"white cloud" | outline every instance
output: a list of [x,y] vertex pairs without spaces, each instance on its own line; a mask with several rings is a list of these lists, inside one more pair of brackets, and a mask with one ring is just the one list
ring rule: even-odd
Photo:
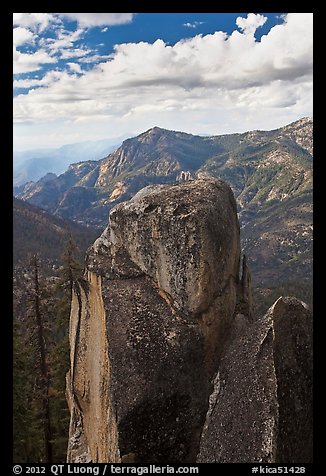
[[[79,77],[64,72],[45,87],[35,89],[14,99],[14,117],[18,122],[31,121],[40,123],[59,119],[68,120],[71,128],[92,122],[98,131],[108,130],[111,126],[119,136],[127,131],[140,131],[155,124],[165,127],[197,133],[219,133],[256,128],[271,128],[312,113],[312,14],[287,14],[283,24],[276,25],[258,42],[252,33],[252,25],[264,21],[256,19],[243,24],[243,33],[235,30],[230,36],[221,32],[203,36],[199,35],[169,47],[160,39],[151,44],[143,42],[117,45],[113,54],[105,61],[95,65]],[[86,56],[77,61],[83,63],[90,61],[93,56]]]
[[118,25],[132,22],[133,17],[134,13],[60,13],[60,15],[71,20],[76,21],[82,27],[93,27],[109,25]]
[[258,28],[264,25],[267,20],[267,18],[260,14],[256,14],[250,13],[247,16],[247,18],[239,17],[236,19],[236,23],[240,30],[244,32],[244,34],[249,34],[253,35],[257,29]]
[[92,63],[96,63],[112,58],[112,55],[104,55],[94,54],[96,55],[87,56],[80,58],[79,61],[80,63],[84,63],[88,64]]
[[196,25],[188,22],[189,23],[184,23],[183,26],[190,28],[196,28]]
[[47,38],[46,41],[47,47],[54,53],[63,50],[61,49],[71,48],[75,45],[73,44],[80,39],[84,33],[84,29],[78,29],[75,31],[66,31],[62,29],[57,31],[57,38],[55,39],[51,38]]
[[29,28],[33,31],[40,32],[44,31],[50,24],[54,22],[57,23],[58,21],[53,14],[47,13],[13,13],[13,22],[14,26],[19,26]]
[[27,79],[14,80],[13,84],[14,88],[24,88],[26,89],[38,87],[43,87],[48,86],[52,83],[61,79],[64,74],[67,74],[60,71],[50,71],[44,75],[41,79],[37,78]]
[[41,49],[34,53],[29,54],[27,53],[22,53],[14,47],[13,52],[13,73],[16,74],[31,72],[36,71],[41,69],[44,64],[56,63],[58,61],[52,57],[45,51]]
[[[95,51],[86,47],[86,46],[80,43],[77,48],[75,44],[82,39],[86,31],[84,28],[79,28],[75,31],[65,30],[61,21],[55,14],[27,14],[14,14],[14,24],[19,24],[28,26],[28,28],[21,26],[14,28],[13,33],[14,46],[17,47],[14,51],[14,73],[25,73],[41,69],[42,64],[58,62],[58,58],[64,60],[75,58],[81,58],[95,53]],[[17,48],[28,43],[34,43],[38,49],[33,53],[29,53],[17,51]],[[34,30],[40,32],[45,29],[54,26],[55,37],[40,35],[33,33]],[[88,62],[94,62],[93,59]]]
[[76,73],[81,74],[83,73],[81,69],[81,66],[77,63],[68,62],[67,64],[71,71]]
[[13,29],[13,45],[17,47],[27,43],[33,43],[34,41],[35,35],[29,30],[25,28],[21,27],[17,27]]
[[183,24],[183,26],[187,27],[188,28],[195,28],[193,29],[198,28],[196,27],[205,23],[200,21],[196,21],[192,23],[188,22]]
[[[64,18],[72,21],[76,21],[81,28],[98,27],[104,26],[104,27],[129,23],[133,21],[134,13],[13,13],[13,25],[28,28],[35,32],[42,32],[48,28],[51,24],[62,25],[62,19]],[[106,27],[101,31],[107,31]]]
[[48,50],[50,55],[59,55],[61,59],[80,58],[88,55],[95,52],[84,45],[80,45],[79,47],[74,46],[76,42],[83,38],[85,30],[80,28],[75,31],[68,31],[63,29],[57,30],[57,38],[44,38],[41,44]]
[[[56,63],[58,60],[54,55],[61,55],[62,59],[84,56],[94,52],[84,47],[78,48],[74,48],[74,43],[82,37],[85,30],[79,28],[75,31],[67,31],[63,29],[60,22],[53,14],[25,13],[14,14],[13,20],[15,25],[26,25],[24,26],[19,26],[13,29],[13,37],[14,49],[13,56],[14,74],[33,72],[41,69],[44,64]],[[40,37],[33,31],[41,32],[53,24],[56,26],[55,32],[56,38],[44,36]],[[32,53],[21,52],[17,48],[28,43],[35,43],[38,49]]]
[[61,59],[80,58],[84,57],[92,53],[92,50],[87,49],[86,47],[84,47],[80,48],[66,49],[61,51],[60,56]]

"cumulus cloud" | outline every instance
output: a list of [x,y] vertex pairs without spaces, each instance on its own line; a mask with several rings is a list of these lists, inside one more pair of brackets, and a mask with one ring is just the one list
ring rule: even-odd
[[41,49],[34,53],[30,54],[26,53],[22,53],[14,47],[13,52],[13,70],[14,74],[26,73],[36,71],[41,69],[44,64],[56,63],[57,59],[51,56],[45,51]]
[[80,28],[104,27],[101,31],[106,32],[109,26],[131,23],[135,14],[131,13],[13,13],[13,25],[21,27],[28,28],[34,32],[42,32],[54,24],[58,26],[63,25],[63,19],[67,19],[71,21],[76,21]]
[[61,13],[60,15],[73,21],[77,21],[78,24],[82,27],[96,27],[109,25],[116,25],[128,23],[132,21],[134,13]]
[[14,46],[18,47],[24,44],[29,43],[33,43],[34,41],[35,35],[29,30],[23,27],[17,27],[13,29],[13,42]]
[[[81,76],[63,73],[51,81],[44,87],[32,90],[15,98],[14,103],[14,116],[17,121],[47,121],[59,118],[80,122],[103,119],[108,124],[113,120],[116,133],[123,133],[123,127],[147,128],[156,123],[163,127],[187,130],[191,132],[224,131],[233,132],[239,128],[235,124],[243,124],[243,129],[262,127],[262,123],[274,125],[273,120],[289,122],[291,118],[311,113],[312,101],[312,14],[287,14],[283,23],[275,26],[258,42],[252,33],[259,23],[263,24],[264,19],[248,17],[237,23],[242,29],[242,33],[236,30],[230,36],[222,32],[206,35],[198,35],[190,39],[180,41],[172,47],[157,39],[153,44],[143,42],[117,45],[108,60],[95,65]],[[87,56],[77,62],[87,62]]]
[[247,16],[247,18],[239,17],[236,19],[236,23],[240,30],[244,32],[244,34],[247,34],[254,35],[257,29],[265,24],[267,20],[267,18],[260,14],[256,14],[250,13]]
[[13,22],[14,26],[19,26],[31,29],[32,31],[43,32],[52,22],[58,23],[58,19],[52,14],[48,13],[13,13]]
[[[40,70],[44,64],[56,63],[58,60],[55,55],[60,55],[62,59],[84,56],[94,52],[84,47],[78,48],[74,48],[74,44],[83,36],[84,30],[80,28],[75,31],[67,31],[63,29],[60,19],[59,22],[53,14],[25,13],[16,13],[13,17],[14,25],[18,25],[13,30],[13,43],[14,47],[13,56],[13,66],[14,74],[26,73]],[[55,25],[55,38],[45,36],[39,37],[40,33],[54,23]],[[19,51],[19,48],[26,44],[35,44],[37,49],[33,52]]]
[[13,84],[14,88],[19,88],[26,89],[40,87],[45,87],[61,79],[66,73],[65,73],[58,71],[50,71],[44,75],[41,79],[37,78],[27,79],[14,80]]
[[[46,64],[55,63],[59,60],[66,60],[80,58],[85,58],[85,63],[92,63],[108,59],[107,55],[101,58],[96,50],[90,49],[83,44],[81,42],[88,28],[96,26],[108,25],[116,25],[131,22],[134,14],[124,13],[50,13],[13,13],[13,20],[14,27],[13,34],[13,39],[14,49],[13,54],[14,74],[26,73],[39,70]],[[63,18],[77,21],[79,27],[74,31],[64,29]],[[28,51],[20,50],[25,44],[31,44],[34,48],[34,52]],[[52,29],[52,35],[42,35],[43,31]],[[103,30],[107,30],[107,26]]]
[[73,73],[74,72],[80,74],[82,74],[82,70],[80,65],[77,63],[68,62],[67,65]]

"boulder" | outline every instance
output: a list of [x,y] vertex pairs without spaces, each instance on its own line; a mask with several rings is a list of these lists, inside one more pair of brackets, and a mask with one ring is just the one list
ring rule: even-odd
[[69,440],[68,461],[73,462],[86,455],[92,462],[194,462],[199,448],[199,441],[207,410],[212,378],[216,371],[221,353],[238,302],[240,249],[238,221],[235,201],[230,187],[220,180],[206,177],[171,186],[149,186],[137,193],[132,200],[118,205],[111,210],[108,227],[88,252],[85,278],[76,284],[72,302],[70,342],[71,350],[71,369],[68,378],[67,391],[72,415]]
[[251,323],[245,316],[238,314],[235,318],[229,342],[224,351],[214,383],[214,390],[210,397],[209,408],[200,443],[200,452],[197,459],[198,463],[251,463],[255,462],[268,463],[300,464],[312,462],[312,318],[311,313],[305,304],[295,298],[280,297],[263,318]]

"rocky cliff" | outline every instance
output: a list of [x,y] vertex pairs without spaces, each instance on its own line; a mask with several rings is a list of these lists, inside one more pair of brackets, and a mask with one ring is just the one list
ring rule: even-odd
[[[291,423],[291,416],[302,416],[303,403],[309,410],[310,340],[299,337],[305,334],[309,318],[294,317],[294,328],[285,322],[292,313],[285,300],[285,311],[274,318],[269,315],[260,322],[252,321],[250,288],[251,278],[245,259],[239,277],[240,255],[239,225],[233,192],[225,182],[204,175],[200,178],[176,185],[149,186],[140,191],[128,202],[121,203],[111,210],[108,226],[89,251],[84,279],[76,282],[72,302],[70,330],[71,368],[67,378],[67,394],[71,415],[68,461],[188,463],[198,461],[246,460],[283,461],[288,450],[294,459],[297,451],[284,448],[285,437],[295,438],[299,427]],[[247,438],[241,439],[242,450],[235,451],[230,442],[223,443],[224,434],[215,419],[212,407],[220,409],[222,418],[228,401],[234,407],[229,425],[236,427],[239,411],[250,428]],[[297,385],[291,390],[292,369],[305,383],[303,389]],[[239,383],[239,395],[247,394],[236,403],[232,390],[236,378]],[[306,411],[304,441],[309,437],[310,413]],[[282,365],[283,346],[288,346],[289,365]],[[257,432],[257,438],[252,451],[244,449]],[[220,443],[226,457],[214,453]],[[298,357],[302,348],[305,352],[306,365]],[[232,349],[241,338],[238,357]],[[221,381],[226,389],[220,395]],[[254,359],[258,361],[257,367],[251,366]],[[277,408],[280,398],[285,404]],[[260,345],[266,338],[269,345]],[[243,374],[237,375],[237,365]]]

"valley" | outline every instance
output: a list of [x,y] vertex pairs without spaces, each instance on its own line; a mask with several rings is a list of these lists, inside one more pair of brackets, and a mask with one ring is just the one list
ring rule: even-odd
[[125,140],[119,148],[101,160],[89,160],[71,164],[66,172],[58,176],[50,174],[36,182],[29,182],[14,189],[16,197],[49,212],[59,218],[71,220],[79,225],[95,228],[100,232],[106,225],[110,209],[118,203],[129,199],[144,186],[158,184],[169,184],[193,179],[208,174],[222,179],[229,183],[236,197],[242,237],[242,251],[247,255],[257,294],[258,307],[261,300],[265,301],[275,287],[288,283],[291,287],[306,289],[307,293],[303,297],[311,303],[312,285],[312,247],[313,225],[312,221],[313,159],[313,121],[309,118],[303,118],[293,123],[273,131],[251,131],[246,133],[204,137],[154,127],[136,137]]

